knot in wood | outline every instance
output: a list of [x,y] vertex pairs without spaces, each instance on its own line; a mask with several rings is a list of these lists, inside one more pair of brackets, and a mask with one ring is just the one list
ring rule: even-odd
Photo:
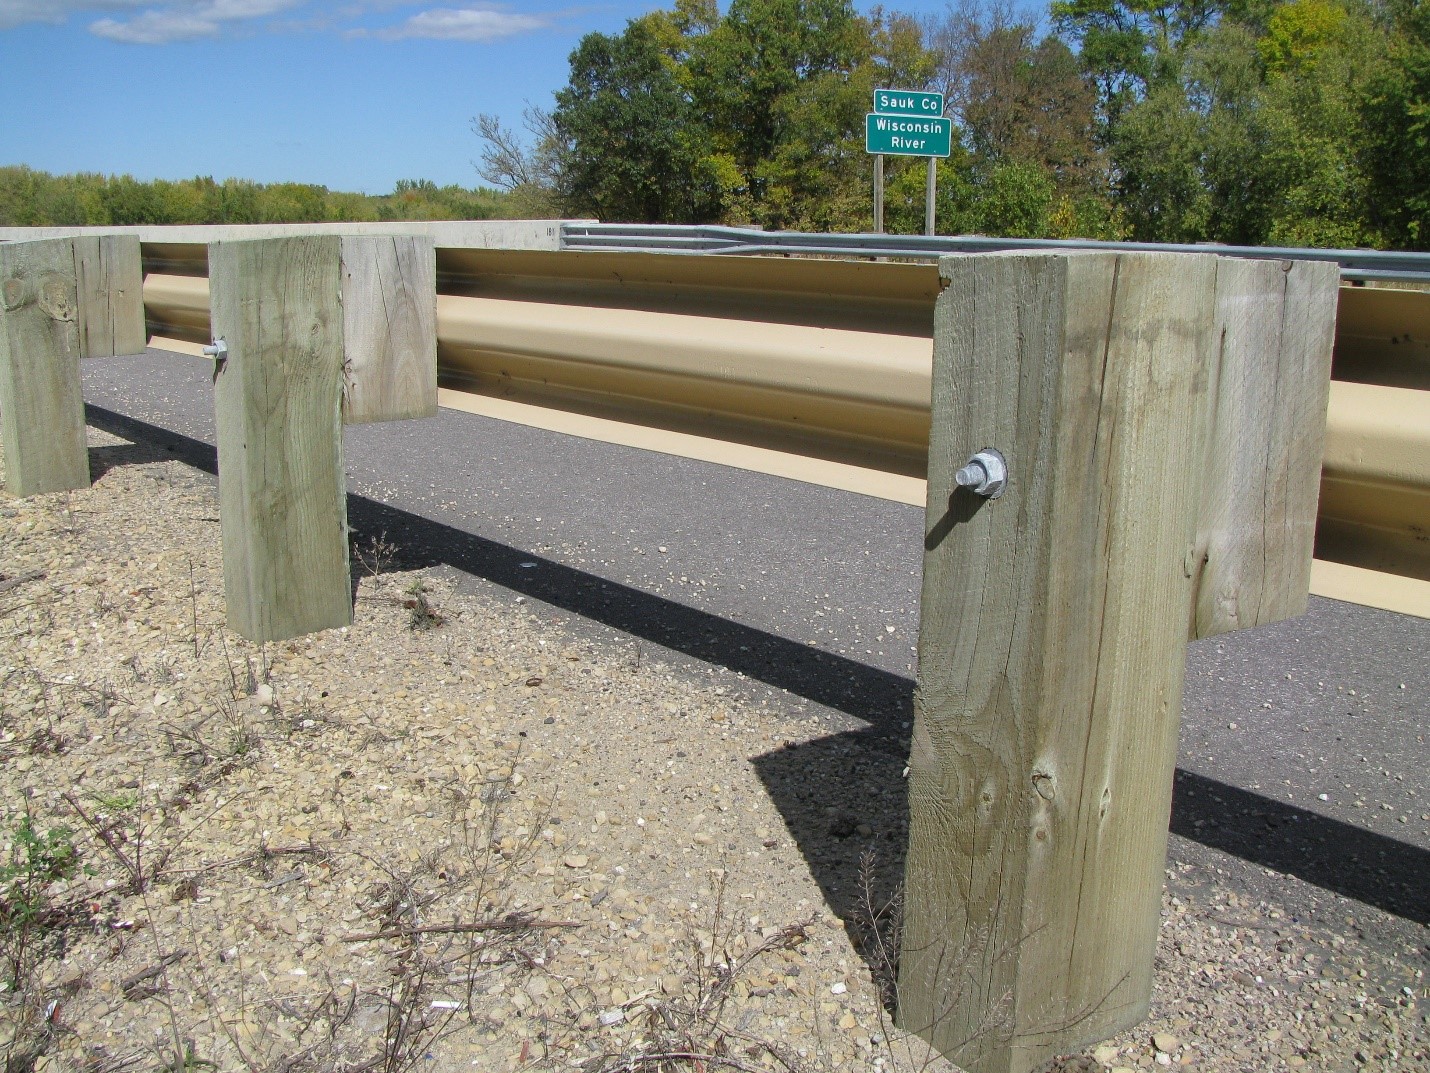
[[28,292],[27,281],[22,277],[12,277],[3,282],[3,302],[5,310],[14,310],[28,304]]
[[71,282],[57,274],[48,274],[40,281],[38,301],[39,306],[50,319],[62,322],[72,322],[76,320],[77,310],[77,303]]

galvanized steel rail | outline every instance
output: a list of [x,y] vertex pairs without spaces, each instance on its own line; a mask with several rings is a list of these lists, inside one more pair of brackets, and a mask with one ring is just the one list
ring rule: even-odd
[[1013,250],[1079,250],[1213,253],[1247,258],[1333,261],[1340,264],[1344,281],[1430,282],[1430,254],[1379,251],[1235,246],[1215,244],[1162,244],[1074,239],[1057,240],[959,236],[924,236],[783,232],[713,225],[661,225],[567,222],[561,226],[563,250],[617,250],[654,252],[753,255],[773,254],[934,260],[947,253]]
[[[1063,247],[1143,249],[1139,244],[1053,243],[1032,240],[774,234],[738,228],[607,225],[570,221],[537,225],[527,249],[481,249],[438,241],[438,341],[443,405],[536,427],[731,465],[914,504],[924,503],[934,300],[939,291],[936,256],[950,251]],[[1338,262],[1342,281],[1321,496],[1316,592],[1430,616],[1430,255],[1216,247],[1221,254]],[[143,228],[144,299],[153,345],[196,352],[210,338],[206,237],[240,237],[236,230]],[[1415,277],[1426,289],[1364,285],[1366,275],[1382,280]],[[742,256],[763,250],[786,256]]]

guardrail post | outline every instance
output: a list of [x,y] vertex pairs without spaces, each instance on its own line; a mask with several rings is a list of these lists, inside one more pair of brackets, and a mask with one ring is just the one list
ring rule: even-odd
[[[900,1022],[974,1073],[1018,1073],[1141,1021],[1149,1002],[1187,640],[1292,617],[1306,609],[1339,277],[1334,266],[1185,254],[1021,254],[952,256],[940,264],[946,288],[937,305],[920,675],[910,773],[911,833],[899,1002]],[[1010,473],[1005,495],[995,500],[958,486],[958,471],[975,452],[1001,450]]]
[[143,306],[141,245],[137,235],[84,236],[73,238],[78,300],[80,346],[82,358],[139,354],[146,349],[145,315]]
[[209,250],[212,332],[227,348],[215,368],[221,523],[229,626],[252,640],[276,640],[349,624],[352,618],[342,434],[345,411],[364,421],[421,415],[436,411],[435,258],[431,240],[307,236],[213,243]]
[[1204,637],[1287,619],[1305,612],[1312,564],[1339,291],[1339,267],[1329,262],[1219,258],[1217,284],[1220,355],[1214,369],[1213,412],[1203,484],[1193,637]]
[[437,413],[436,312],[435,250],[432,238],[411,236],[343,236],[342,245],[343,326],[346,354],[344,370],[344,421],[349,424],[427,417]]
[[[1141,1021],[1150,997],[1193,581],[1212,368],[1218,357],[1216,258],[1210,254],[1101,253],[956,255],[940,261],[946,288],[937,303],[919,676],[909,779],[911,822],[899,996],[900,1023],[972,1073],[1018,1073]],[[990,500],[956,484],[956,472],[985,447],[1003,452],[1011,476],[1005,495]]]
[[88,487],[90,478],[79,362],[81,358],[139,352],[145,348],[139,240],[131,235],[37,240],[0,244],[0,436],[4,443],[8,491],[20,496]]

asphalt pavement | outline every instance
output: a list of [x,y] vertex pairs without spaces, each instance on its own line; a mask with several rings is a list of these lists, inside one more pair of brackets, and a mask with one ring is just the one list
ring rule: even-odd
[[[873,777],[897,778],[907,746],[915,668],[923,517],[920,509],[764,475],[541,431],[445,409],[434,419],[350,427],[344,438],[351,524],[359,547],[379,537],[397,546],[404,565],[448,569],[461,582],[547,614],[553,623],[632,647],[633,657],[663,660],[681,673],[711,679],[794,718],[821,718],[835,735],[882,761]],[[1357,933],[1405,958],[1426,959],[1430,915],[1430,621],[1314,597],[1305,617],[1192,644],[1189,656],[1169,855],[1180,885],[1216,884],[1275,902],[1309,923]],[[91,426],[161,445],[189,464],[214,470],[211,365],[198,359],[151,350],[144,356],[86,361],[83,376]]]

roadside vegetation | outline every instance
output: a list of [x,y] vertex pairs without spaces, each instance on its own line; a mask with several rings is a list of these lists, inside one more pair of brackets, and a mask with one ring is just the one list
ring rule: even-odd
[[0,226],[97,226],[322,222],[366,222],[420,220],[475,220],[511,217],[510,196],[488,188],[439,187],[428,180],[400,180],[391,194],[376,196],[335,191],[317,185],[294,183],[262,184],[233,178],[218,182],[208,176],[182,180],[139,181],[132,177],[85,173],[57,176],[23,166],[0,167]]
[[[1053,0],[1042,10],[1001,0],[951,0],[944,15],[922,19],[878,7],[863,16],[846,0],[677,0],[630,21],[620,34],[588,33],[570,55],[569,80],[549,105],[529,104],[519,127],[487,112],[472,118],[484,187],[469,189],[407,179],[381,197],[331,191],[321,186],[200,178],[141,182],[129,176],[50,175],[21,166],[0,168],[0,225],[101,225],[591,217],[614,222],[717,223],[813,231],[866,231],[872,229],[872,158],[864,152],[864,120],[875,87],[941,90],[954,125],[954,152],[937,166],[937,224],[944,234],[1430,250],[1430,0]],[[919,233],[924,223],[925,160],[890,156],[886,161],[886,225],[892,232]]]
[[[678,0],[673,7],[632,19],[620,35],[588,34],[571,55],[570,79],[549,109],[529,108],[521,136],[488,114],[472,120],[484,146],[481,175],[549,213],[624,221],[751,224],[771,228],[860,232],[871,228],[871,164],[863,146],[864,119],[875,86],[943,91],[955,126],[954,153],[937,167],[939,233],[1430,249],[1430,3],[1418,0],[1054,0],[1042,11],[1001,0],[953,0],[944,16],[923,20],[881,9],[862,17],[848,0]],[[922,231],[925,160],[887,158],[887,224],[895,232]]]

